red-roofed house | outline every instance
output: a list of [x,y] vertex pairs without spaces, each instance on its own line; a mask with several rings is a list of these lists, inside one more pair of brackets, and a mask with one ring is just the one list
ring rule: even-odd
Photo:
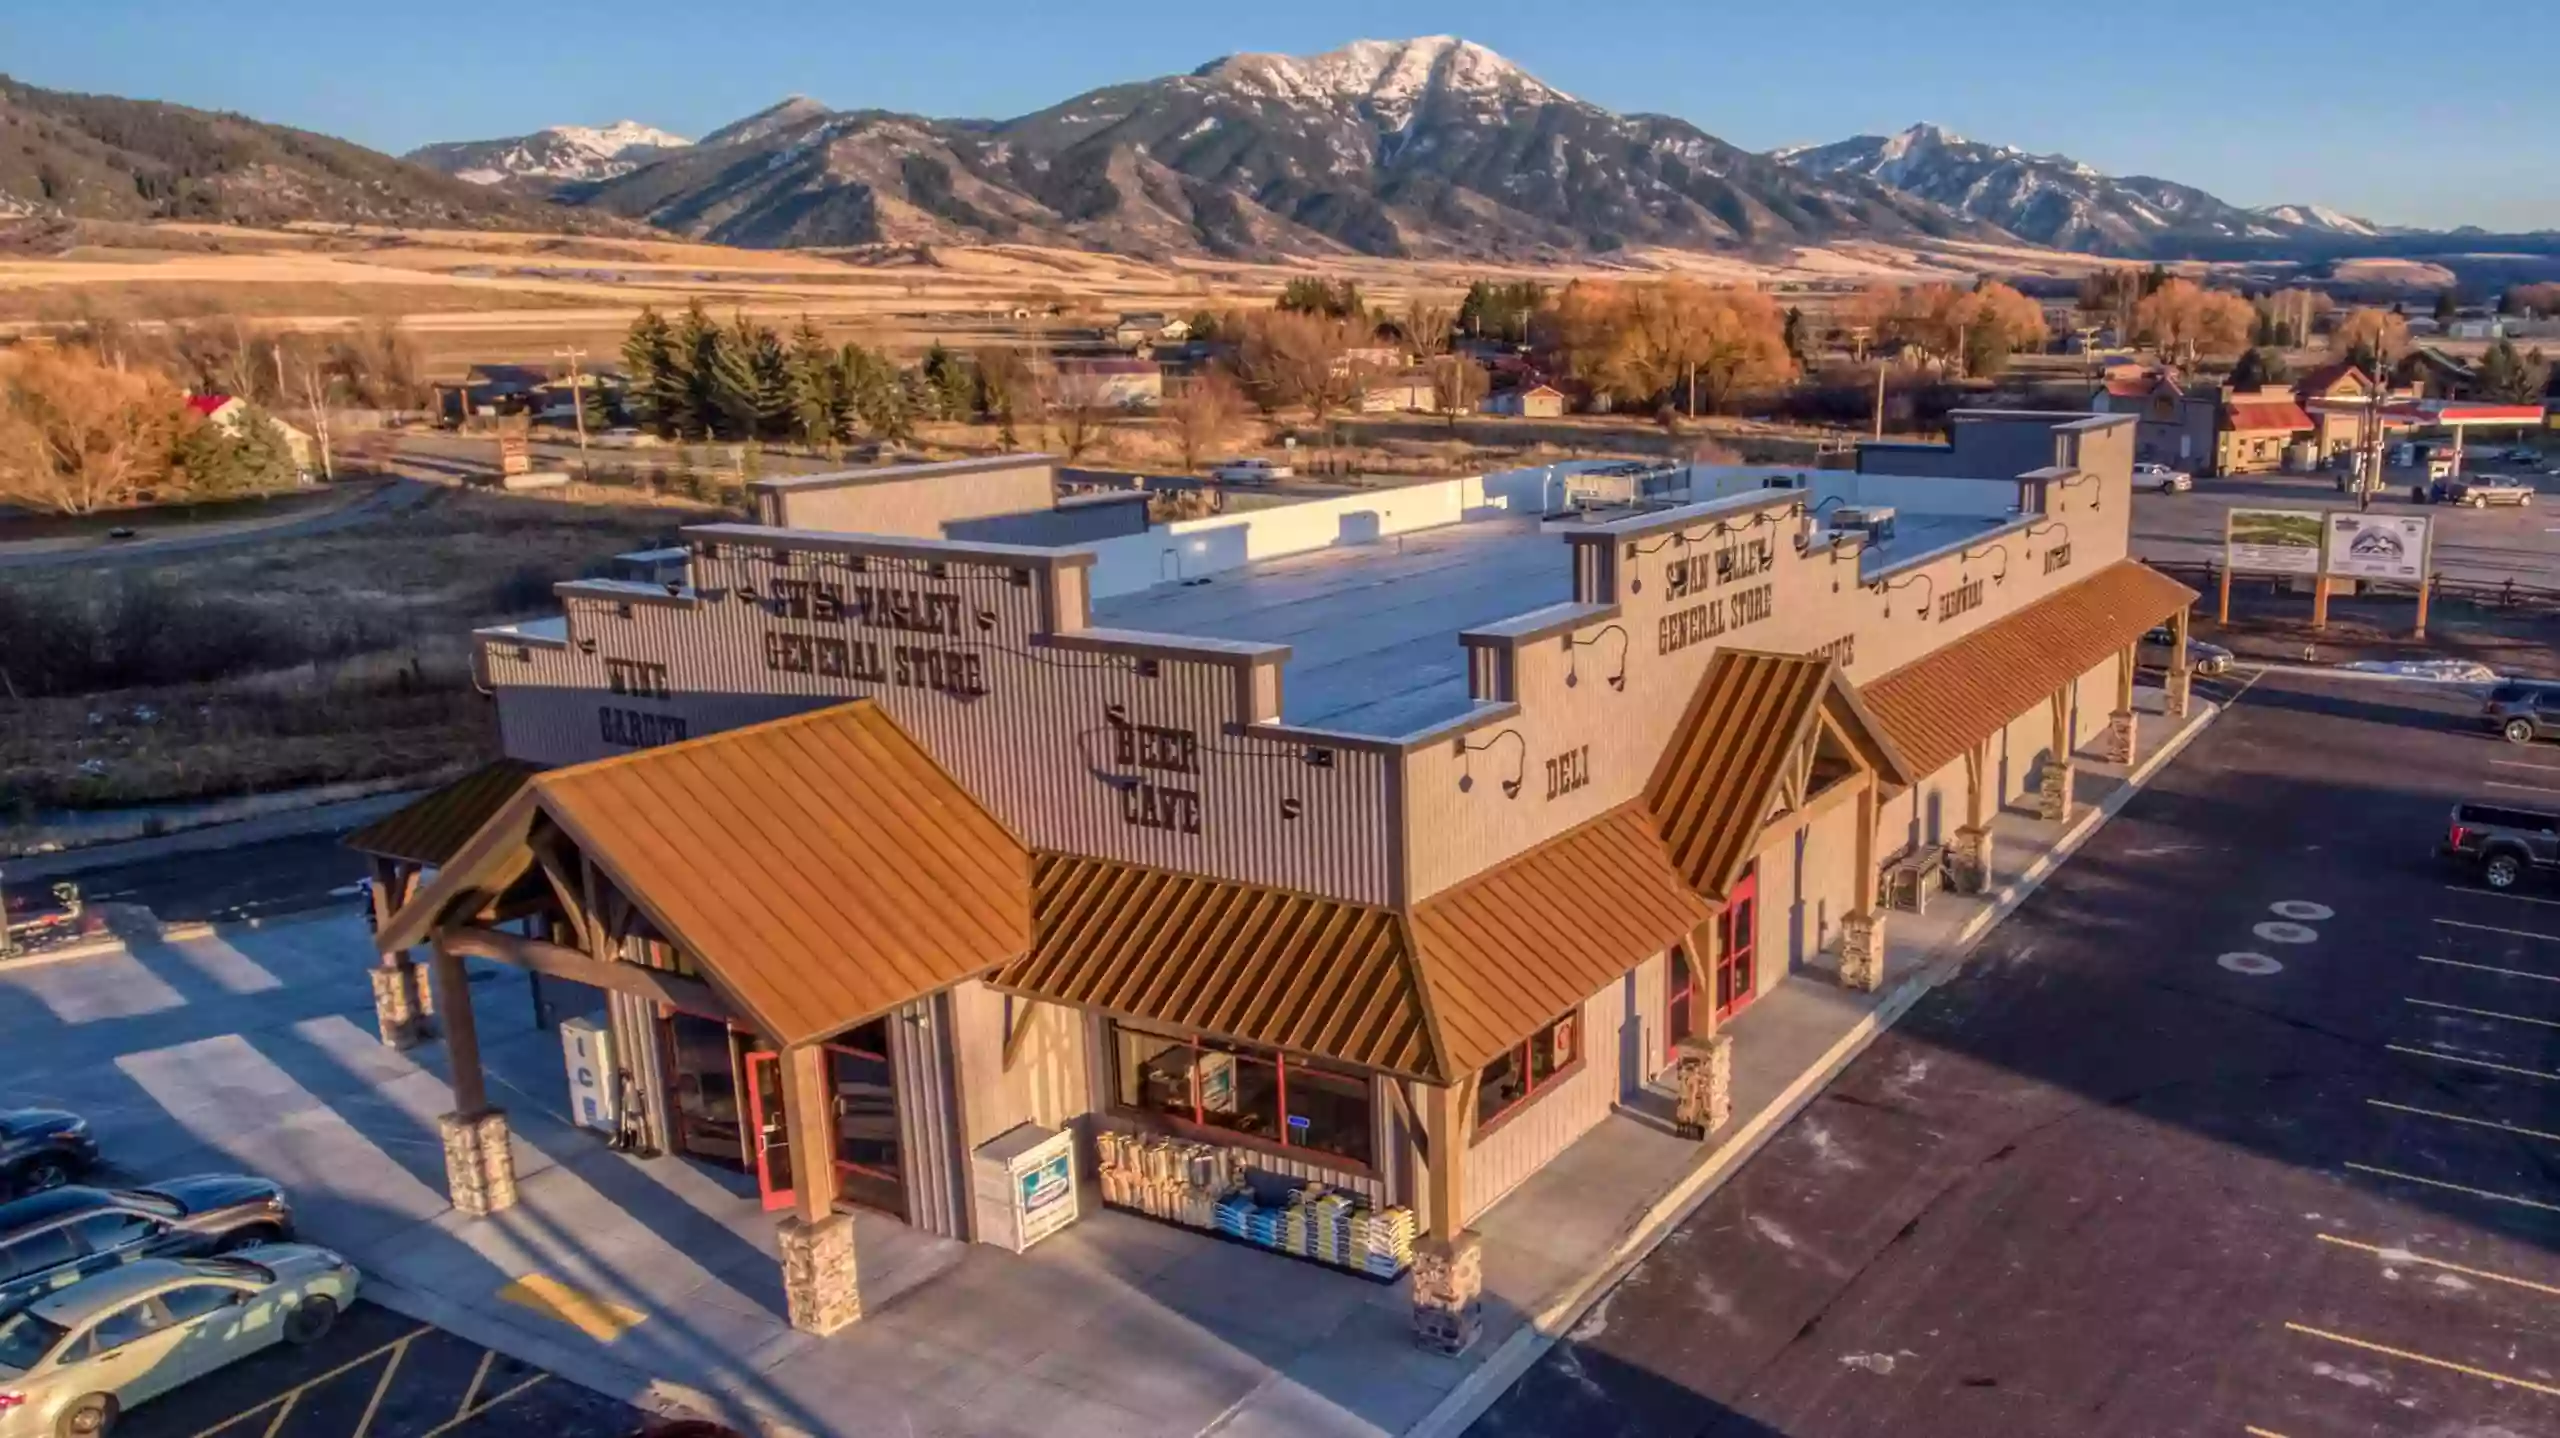
[[2315,425],[2287,386],[2275,385],[2253,391],[2226,395],[2221,406],[2213,472],[2224,475],[2272,472],[2283,467],[2285,449],[2299,437],[2308,437]]
[[[187,396],[187,407],[206,421],[236,433],[244,418],[251,413],[250,407],[238,397],[216,393],[200,393]],[[296,466],[307,473],[311,469],[313,453],[311,437],[271,414],[264,417],[283,435]]]

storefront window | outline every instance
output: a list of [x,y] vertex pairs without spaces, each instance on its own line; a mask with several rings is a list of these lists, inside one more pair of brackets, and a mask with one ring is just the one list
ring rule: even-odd
[[1160,1033],[1114,1024],[1115,1101],[1122,1108],[1162,1116],[1184,1124],[1225,1131],[1277,1146],[1305,1149],[1368,1166],[1372,1160],[1371,1083],[1365,1076],[1325,1069],[1272,1051],[1218,1040]]
[[1551,1089],[1579,1066],[1579,1012],[1563,1015],[1522,1044],[1487,1065],[1480,1073],[1476,1122],[1479,1131]]

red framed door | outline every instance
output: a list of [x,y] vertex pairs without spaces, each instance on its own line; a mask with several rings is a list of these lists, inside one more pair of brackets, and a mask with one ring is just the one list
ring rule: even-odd
[[778,1053],[758,1050],[745,1055],[754,1166],[764,1209],[773,1210],[788,1207],[796,1201],[793,1161]]
[[1756,935],[1757,925],[1756,866],[1747,870],[1731,890],[1726,909],[1719,919],[1720,943],[1715,969],[1715,1010],[1719,1019],[1733,1015],[1752,1001],[1756,988]]

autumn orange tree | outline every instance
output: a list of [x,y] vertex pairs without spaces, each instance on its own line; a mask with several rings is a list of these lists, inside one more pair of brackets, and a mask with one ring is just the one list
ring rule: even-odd
[[2210,290],[2181,277],[2169,277],[2135,306],[2135,333],[2155,346],[2164,356],[2190,363],[2203,356],[2228,357],[2247,349],[2256,327],[2257,311],[2244,297],[2226,291]]
[[1675,279],[1657,284],[1581,282],[1568,286],[1550,315],[1552,342],[1566,372],[1616,403],[1680,402],[1693,413],[1719,408],[1742,390],[1792,379],[1797,366],[1786,346],[1784,316],[1771,298],[1757,290]]
[[1303,406],[1320,426],[1332,411],[1352,403],[1359,391],[1360,378],[1346,359],[1355,337],[1352,322],[1299,311],[1275,310],[1246,313],[1237,323],[1239,336],[1234,365],[1247,392],[1266,410]]
[[2343,317],[2330,336],[2329,347],[2332,353],[2358,364],[2379,376],[2380,372],[2409,349],[2409,331],[2405,319],[2392,311],[2376,307],[2362,307],[2351,311]]
[[0,499],[65,514],[89,514],[127,504],[170,477],[172,449],[186,416],[181,393],[165,376],[146,368],[116,368],[85,348],[29,348],[0,354]]
[[1195,471],[1208,454],[1227,442],[1243,417],[1246,401],[1234,381],[1222,372],[1210,371],[1184,382],[1162,402],[1159,412],[1173,435],[1185,473]]

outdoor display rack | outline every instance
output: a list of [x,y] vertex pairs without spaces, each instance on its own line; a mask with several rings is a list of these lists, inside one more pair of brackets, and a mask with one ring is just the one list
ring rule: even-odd
[[1396,1281],[1411,1264],[1417,1224],[1412,1210],[1403,1206],[1373,1207],[1355,1195],[1310,1180],[1297,1185],[1280,1204],[1266,1203],[1257,1198],[1244,1153],[1208,1143],[1104,1130],[1097,1137],[1102,1195],[1111,1207],[1384,1283]]

